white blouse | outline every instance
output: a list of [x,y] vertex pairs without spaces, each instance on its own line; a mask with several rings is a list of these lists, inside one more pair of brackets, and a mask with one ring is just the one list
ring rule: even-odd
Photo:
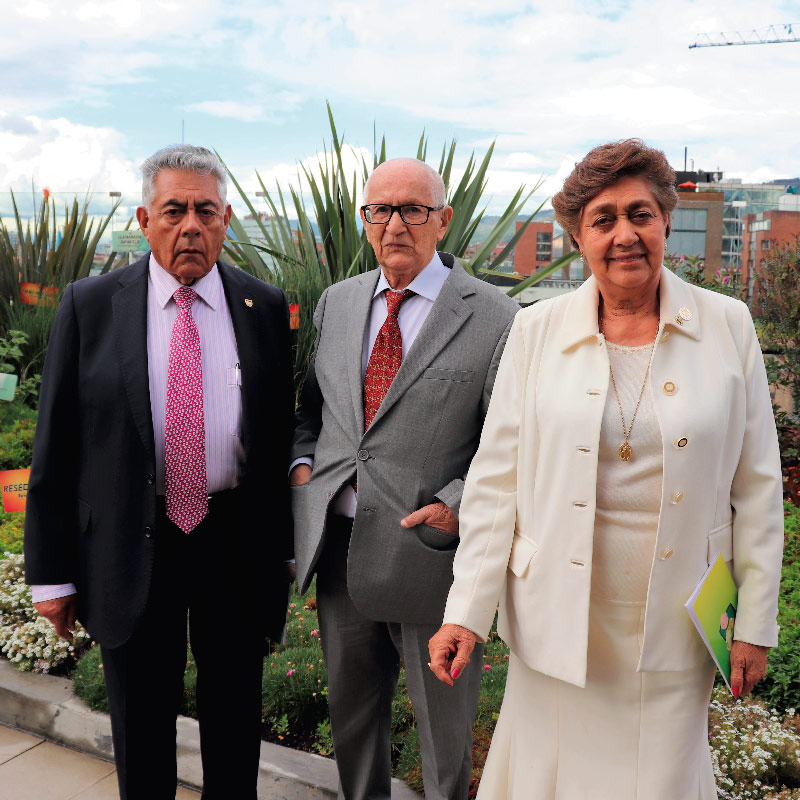
[[600,436],[595,521],[593,547],[592,596],[602,600],[630,604],[644,604],[646,597],[657,532],[662,490],[663,453],[660,428],[655,412],[649,378],[645,379],[654,343],[638,347],[625,347],[605,341],[626,425],[630,426],[643,383],[645,387],[629,439],[633,455],[627,462],[620,459],[618,452],[624,438],[619,405],[610,377]]

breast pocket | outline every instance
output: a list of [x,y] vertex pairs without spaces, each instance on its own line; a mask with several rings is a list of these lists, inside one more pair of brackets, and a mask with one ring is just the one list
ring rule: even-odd
[[239,437],[240,433],[241,399],[241,388],[242,382],[241,375],[241,371],[238,364],[236,366],[227,368],[226,373],[227,377],[226,386],[226,397],[228,409],[228,413],[229,429],[232,436]]
[[431,380],[448,381],[462,383],[473,382],[475,372],[471,370],[461,370],[438,368],[428,368],[423,374],[423,378],[427,380]]

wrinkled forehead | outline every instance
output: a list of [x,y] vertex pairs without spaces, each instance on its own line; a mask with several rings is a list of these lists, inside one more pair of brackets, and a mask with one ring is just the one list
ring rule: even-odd
[[184,170],[163,169],[154,178],[154,201],[160,205],[171,204],[222,207],[222,202],[219,192],[219,187],[216,177],[210,174],[204,175]]
[[412,165],[398,165],[386,164],[384,168],[379,167],[370,178],[366,186],[365,203],[382,203],[394,205],[415,204],[434,205],[433,201],[434,189],[431,177],[427,171]]

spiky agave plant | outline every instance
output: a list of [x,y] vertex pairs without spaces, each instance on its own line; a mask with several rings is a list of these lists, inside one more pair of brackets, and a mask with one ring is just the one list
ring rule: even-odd
[[[337,130],[331,109],[327,106],[332,140],[312,168],[303,163],[298,166],[296,183],[285,190],[278,184],[270,191],[257,171],[256,176],[269,213],[266,220],[262,219],[234,175],[228,172],[242,200],[258,225],[259,236],[251,239],[235,214],[229,224],[234,235],[225,242],[226,255],[244,269],[282,288],[291,303],[300,304],[300,325],[296,339],[295,376],[299,381],[306,370],[315,339],[311,318],[317,300],[327,286],[351,276],[375,268],[377,263],[360,222],[357,196],[371,169],[386,160],[386,137],[375,142],[372,165],[352,149],[357,164],[352,174],[348,174],[344,157],[345,145]],[[472,152],[457,184],[453,182],[456,144],[454,140],[442,148],[437,168],[444,181],[453,216],[447,231],[438,248],[456,255],[467,271],[481,279],[495,273],[488,265],[491,254],[540,185],[540,180],[529,190],[519,187],[475,254],[469,259],[464,255],[483,216],[487,174],[494,148],[492,144],[481,159]],[[509,255],[529,223],[542,208],[540,204],[527,218],[494,260],[498,265]],[[516,293],[547,276],[565,264],[555,262],[510,291]],[[428,136],[422,132],[415,155],[422,160],[427,160]]]

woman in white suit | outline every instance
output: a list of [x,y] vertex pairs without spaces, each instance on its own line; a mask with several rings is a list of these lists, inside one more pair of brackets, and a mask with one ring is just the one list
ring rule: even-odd
[[595,147],[576,167],[552,202],[557,216],[593,273],[577,292],[539,303],[516,315],[501,362],[479,449],[472,463],[460,511],[460,540],[443,628],[431,641],[431,668],[448,684],[465,669],[474,641],[486,639],[500,600],[498,631],[512,650],[506,694],[479,791],[480,800],[717,800],[707,737],[707,710],[715,669],[683,606],[709,564],[722,552],[740,589],[732,656],[734,692],[747,693],[766,672],[766,650],[777,643],[777,599],[783,539],[782,490],[778,447],[762,354],[748,309],[742,302],[687,284],[661,265],[676,203],[675,176],[663,154],[634,139]]

